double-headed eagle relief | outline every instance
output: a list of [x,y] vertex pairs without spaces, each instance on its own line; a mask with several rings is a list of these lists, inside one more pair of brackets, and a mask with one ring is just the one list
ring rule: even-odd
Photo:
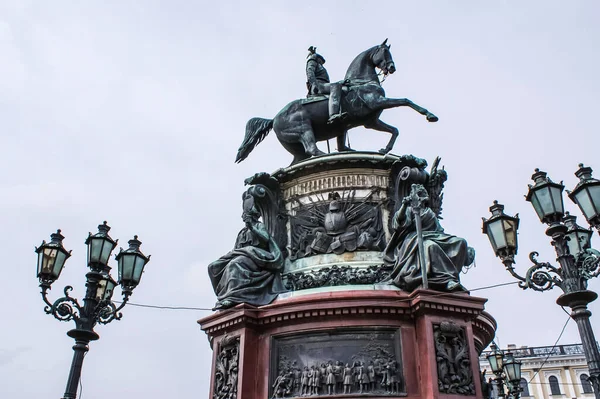
[[374,190],[365,198],[359,201],[355,201],[355,191],[344,192],[340,193],[336,191],[328,194],[327,199],[321,194],[308,205],[300,205],[290,223],[291,233],[291,259],[297,259],[316,254],[334,253],[339,254],[361,250],[383,250],[385,246],[385,234],[383,229],[381,213],[381,202],[375,202],[373,198]]
[[308,95],[306,99],[295,100],[286,105],[273,119],[253,118],[248,121],[244,139],[237,153],[236,162],[242,162],[251,152],[273,129],[283,147],[294,156],[292,165],[313,156],[324,155],[317,147],[317,142],[336,138],[338,152],[352,151],[347,142],[347,133],[349,129],[360,126],[389,133],[391,137],[387,145],[379,151],[386,154],[391,151],[399,134],[397,128],[382,121],[379,116],[385,109],[406,106],[425,116],[430,123],[438,121],[437,116],[406,98],[386,98],[379,77],[395,73],[396,68],[386,39],[382,44],[370,48],[357,55],[348,68],[344,80],[332,83],[324,66],[325,58],[316,52],[316,48],[310,47],[307,62],[307,79]]
[[[326,60],[311,46],[306,63],[308,98],[292,101],[272,119],[253,118],[247,124],[245,137],[237,155],[237,162],[243,161],[272,128],[282,145],[294,156],[292,164],[273,173],[258,173],[244,181],[248,187],[242,197],[242,219],[244,224],[231,251],[209,265],[208,270],[218,300],[215,309],[225,309],[241,304],[260,306],[269,304],[285,291],[296,291],[344,285],[385,285],[389,288],[407,291],[423,288],[445,291],[465,290],[459,280],[460,272],[473,261],[474,252],[462,238],[445,233],[440,224],[444,184],[448,177],[437,157],[428,173],[426,160],[410,155],[390,155],[399,131],[378,119],[384,109],[408,105],[432,122],[438,121],[436,116],[407,99],[386,98],[379,79],[396,71],[387,40],[358,55],[351,64],[343,81],[331,82],[324,66]],[[345,140],[348,130],[358,126],[389,132],[392,138],[379,153],[352,151]],[[337,137],[338,153],[325,154],[316,148],[316,142]]]

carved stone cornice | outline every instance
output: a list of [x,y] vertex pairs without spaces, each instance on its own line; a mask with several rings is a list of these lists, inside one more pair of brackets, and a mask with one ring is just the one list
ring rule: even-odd
[[259,330],[275,328],[281,325],[298,325],[318,322],[339,321],[341,316],[347,322],[369,318],[376,324],[376,319],[395,320],[399,322],[410,322],[419,315],[427,314],[471,320],[475,320],[474,332],[485,345],[491,341],[495,331],[496,324],[489,314],[483,312],[483,304],[488,300],[463,293],[443,293],[427,290],[418,290],[410,294],[394,290],[358,290],[352,291],[329,292],[294,296],[290,298],[279,299],[269,305],[258,307],[242,304],[228,310],[220,311],[198,321],[204,331],[212,337],[246,327]]
[[488,302],[486,298],[473,297],[465,293],[444,293],[437,291],[417,289],[410,294],[412,311],[415,315],[423,313],[446,315],[456,315],[467,316],[470,320],[474,319],[483,312],[485,302]]
[[282,168],[272,174],[281,182],[286,182],[314,172],[315,170],[324,171],[335,169],[350,168],[389,169],[392,164],[403,159],[403,157],[390,154],[385,155],[375,152],[358,151],[349,153],[336,153],[309,159],[286,168]]

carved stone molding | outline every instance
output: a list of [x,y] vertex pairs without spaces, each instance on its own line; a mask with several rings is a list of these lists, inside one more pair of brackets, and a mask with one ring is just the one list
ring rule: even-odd
[[328,171],[297,179],[285,185],[283,193],[285,200],[295,197],[336,190],[353,189],[369,189],[373,187],[387,188],[389,184],[389,172],[384,170],[367,170],[361,173],[351,169],[344,169],[333,172]]
[[435,342],[435,349],[437,361],[438,385],[440,393],[466,395],[475,395],[475,385],[473,379],[468,342],[467,341],[465,328],[457,325],[451,322],[441,322],[443,323],[433,325],[434,338]]
[[336,286],[362,284],[375,284],[380,283],[388,279],[392,268],[382,264],[370,266],[366,268],[361,268],[344,265],[336,265],[311,271],[290,273],[285,276],[286,280],[285,284],[288,290],[292,291],[329,286]]
[[239,366],[240,336],[230,336],[226,335],[220,342],[215,364],[214,367],[214,380],[213,399],[237,399],[238,376]]

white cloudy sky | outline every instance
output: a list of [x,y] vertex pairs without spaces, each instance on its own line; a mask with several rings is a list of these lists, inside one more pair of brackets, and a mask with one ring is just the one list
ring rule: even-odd
[[[398,72],[384,83],[388,96],[409,98],[435,112],[441,120],[435,125],[408,109],[387,110],[381,118],[401,129],[394,153],[418,155],[431,161],[439,154],[449,173],[444,204],[444,226],[449,232],[466,237],[478,251],[477,266],[462,278],[467,287],[474,288],[511,280],[481,234],[481,219],[494,198],[506,204],[508,213],[521,213],[519,271],[528,266],[527,253],[535,248],[546,261],[555,257],[531,206],[523,200],[533,168],[540,167],[572,188],[579,161],[599,168],[597,128],[600,58],[599,3],[595,1],[328,2],[170,1],[37,2],[22,0],[0,0],[0,69],[1,183],[0,208],[3,282],[0,291],[3,327],[0,331],[0,396],[29,399],[62,395],[72,355],[72,340],[64,334],[72,326],[44,314],[36,280],[34,247],[58,227],[63,229],[65,244],[74,253],[51,295],[56,298],[65,284],[75,285],[75,295],[82,296],[85,270],[85,237],[106,219],[121,243],[138,233],[152,259],[132,300],[144,304],[211,307],[215,299],[206,275],[206,265],[230,249],[241,224],[239,217],[244,178],[258,171],[272,171],[292,161],[272,134],[240,166],[232,163],[247,120],[253,116],[273,117],[286,102],[305,95],[304,62],[308,46],[318,46],[333,79],[341,79],[349,62],[359,52],[389,37]],[[84,398],[123,398],[202,397],[208,394],[211,349],[195,321],[209,312],[158,310],[128,307],[122,321],[97,328],[102,339],[93,343],[85,362],[82,381]],[[476,292],[490,299],[486,308],[499,321],[498,337],[500,344],[553,345],[567,317],[554,302],[559,292],[532,293],[510,286]],[[377,150],[387,143],[386,134],[356,128],[349,137],[355,149]],[[560,342],[573,344],[579,337],[572,321]],[[595,315],[593,326],[600,326],[600,315]]]

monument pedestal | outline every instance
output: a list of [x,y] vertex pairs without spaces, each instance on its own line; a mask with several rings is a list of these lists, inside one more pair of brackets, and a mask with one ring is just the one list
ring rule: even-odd
[[[427,190],[429,211],[437,219],[441,211],[442,189],[447,176],[436,160],[430,172],[425,171],[426,161],[411,155],[400,156],[356,152],[320,156],[280,170],[271,175],[260,173],[246,180],[251,187],[246,191],[244,207],[260,214],[266,230],[283,255],[284,261],[280,271],[286,291],[268,305],[256,307],[243,303],[201,319],[198,323],[208,336],[213,350],[210,399],[253,399],[294,398],[306,396],[336,397],[483,398],[477,357],[493,338],[496,327],[494,319],[484,311],[485,299],[474,297],[465,292],[453,293],[419,289],[407,293],[388,282],[397,282],[398,273],[390,275],[397,264],[383,261],[383,253],[392,237],[394,215],[415,183]],[[218,270],[232,271],[234,277],[222,282],[233,291],[252,288],[251,273],[257,262],[246,251],[223,257]],[[455,284],[445,288],[459,290],[458,276],[463,264],[445,265],[444,275],[432,263],[426,267],[430,276],[450,276]],[[237,256],[244,257],[237,264],[233,259]]]
[[[349,394],[344,394],[337,385],[335,395],[329,395],[327,383],[320,382],[317,396],[353,397],[360,396],[378,397],[447,398],[482,398],[478,355],[494,336],[495,323],[492,317],[483,311],[485,299],[459,294],[442,293],[428,290],[418,290],[410,294],[400,291],[385,289],[366,290],[362,289],[337,292],[324,292],[291,296],[259,308],[243,304],[201,319],[199,323],[209,337],[213,351],[213,366],[210,397],[217,399],[227,398],[230,391],[237,390],[237,399],[256,399],[304,396],[295,375],[305,367],[320,366],[343,362],[351,367],[353,379]],[[364,362],[362,373],[366,373],[371,361],[374,367],[375,381],[361,393],[355,377],[360,371],[350,363]],[[287,380],[284,392],[276,392],[277,377],[282,373]],[[388,371],[390,367],[396,367],[394,377]],[[397,381],[398,387],[390,386],[392,378]],[[449,383],[445,388],[442,379],[447,377]],[[231,367],[232,363],[239,365],[237,372]],[[226,386],[236,382],[238,387]]]

